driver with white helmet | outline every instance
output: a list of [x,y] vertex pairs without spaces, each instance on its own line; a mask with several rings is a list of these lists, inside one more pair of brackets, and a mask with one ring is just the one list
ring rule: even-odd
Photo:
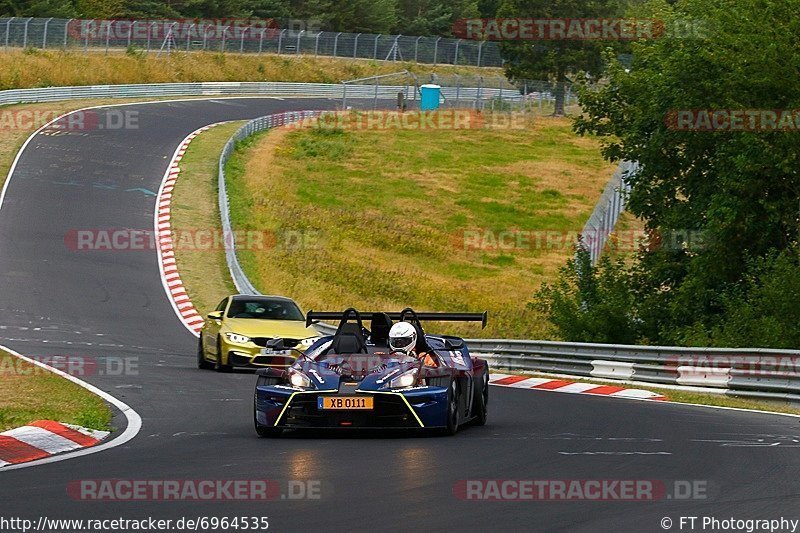
[[413,325],[407,322],[398,322],[391,327],[389,334],[389,346],[393,353],[402,353],[419,359],[423,359],[425,366],[437,366],[436,362],[430,353],[423,352],[419,354],[416,349],[418,338],[417,330]]

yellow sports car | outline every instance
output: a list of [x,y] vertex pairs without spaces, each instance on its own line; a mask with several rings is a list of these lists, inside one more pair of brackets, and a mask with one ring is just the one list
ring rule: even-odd
[[272,338],[281,338],[285,347],[305,351],[320,336],[312,326],[306,326],[305,317],[296,303],[287,297],[236,295],[224,299],[213,312],[208,314],[200,334],[197,357],[198,367],[202,369],[214,368],[218,371],[228,371],[235,367],[289,367],[299,356],[295,350],[274,351],[266,345]]

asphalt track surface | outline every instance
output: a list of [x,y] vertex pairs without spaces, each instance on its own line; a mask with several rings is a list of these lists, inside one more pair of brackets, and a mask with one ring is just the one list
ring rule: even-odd
[[[143,418],[142,432],[127,444],[101,453],[42,466],[0,473],[0,516],[30,518],[171,518],[209,516],[269,516],[270,530],[480,530],[661,531],[661,519],[684,516],[753,519],[800,518],[800,424],[796,418],[567,394],[491,388],[490,422],[483,428],[467,428],[454,437],[300,434],[273,440],[257,439],[252,427],[253,374],[220,374],[195,369],[195,338],[181,324],[165,296],[154,252],[72,252],[65,246],[65,234],[74,229],[153,228],[154,197],[134,189],[157,190],[170,158],[180,141],[191,131],[216,121],[250,118],[284,110],[331,107],[333,102],[316,100],[230,99],[138,105],[138,130],[99,130],[55,136],[38,135],[22,154],[0,213],[0,342],[25,354],[131,358],[139,372],[120,376],[96,375],[87,380],[132,406]],[[504,502],[462,501],[453,495],[454,484],[464,479],[540,479],[700,480],[709,483],[707,500],[645,502]],[[256,502],[85,502],[68,497],[67,483],[83,479],[273,479],[283,484],[296,479],[320,480],[320,500]]]

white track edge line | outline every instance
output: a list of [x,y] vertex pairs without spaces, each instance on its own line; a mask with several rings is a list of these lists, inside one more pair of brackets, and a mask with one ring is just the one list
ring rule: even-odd
[[89,391],[117,408],[125,417],[127,421],[126,429],[119,435],[114,437],[109,441],[74,451],[20,464],[4,466],[0,469],[0,473],[13,470],[53,463],[101,452],[125,444],[137,436],[142,427],[142,420],[139,414],[125,403],[106,392],[74,376],[23,355],[5,346],[0,346],[0,348],[12,355],[55,374]]

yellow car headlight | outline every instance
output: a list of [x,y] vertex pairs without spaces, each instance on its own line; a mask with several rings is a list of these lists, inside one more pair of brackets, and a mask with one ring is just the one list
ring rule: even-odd
[[243,345],[250,342],[250,338],[246,336],[235,333],[225,333],[226,337],[231,343]]

